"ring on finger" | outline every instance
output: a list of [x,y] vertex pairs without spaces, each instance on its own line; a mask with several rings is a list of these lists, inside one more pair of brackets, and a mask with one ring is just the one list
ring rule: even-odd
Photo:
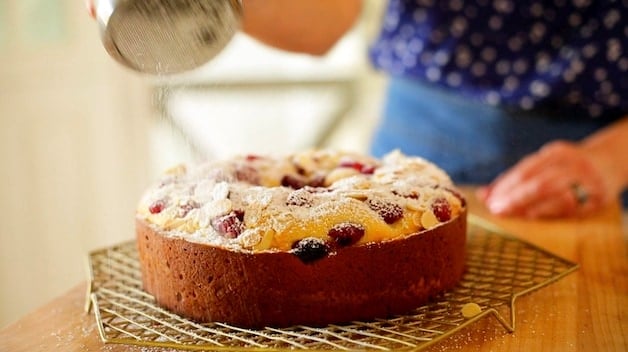
[[576,182],[575,182],[570,185],[570,190],[576,201],[579,206],[581,206],[585,204],[588,200],[589,199],[589,195],[587,191],[580,183]]

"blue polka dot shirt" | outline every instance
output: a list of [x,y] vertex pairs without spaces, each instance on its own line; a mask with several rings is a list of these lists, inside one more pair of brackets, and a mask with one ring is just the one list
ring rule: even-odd
[[395,76],[415,78],[458,91],[463,95],[493,105],[507,106],[525,110],[544,108],[556,108],[583,116],[617,118],[628,113],[628,0],[474,0],[390,0],[383,20],[381,33],[370,49],[370,57],[374,66]]

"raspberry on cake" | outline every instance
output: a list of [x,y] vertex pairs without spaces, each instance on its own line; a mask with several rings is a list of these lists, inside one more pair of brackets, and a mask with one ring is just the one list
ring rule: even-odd
[[396,150],[380,160],[360,154],[328,150],[314,150],[286,156],[248,155],[189,168],[181,166],[171,170],[143,196],[138,206],[136,223],[143,287],[156,298],[157,303],[177,313],[201,322],[218,321],[253,328],[268,326],[282,327],[298,324],[320,325],[381,317],[404,313],[420,305],[433,296],[455,285],[463,273],[466,230],[466,204],[445,172],[422,158],[405,156]]

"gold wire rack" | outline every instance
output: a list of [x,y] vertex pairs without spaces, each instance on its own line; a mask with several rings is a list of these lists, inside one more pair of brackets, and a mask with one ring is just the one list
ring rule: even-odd
[[[86,311],[94,310],[99,333],[103,342],[195,350],[232,351],[293,351],[297,350],[402,351],[418,351],[431,345],[486,316],[493,316],[511,333],[515,328],[515,302],[518,297],[539,289],[578,269],[577,265],[509,235],[493,225],[470,214],[467,244],[466,273],[458,286],[406,315],[372,321],[328,326],[321,328],[302,326],[281,329],[271,328],[256,330],[244,329],[221,323],[200,324],[181,317],[157,306],[152,296],[142,290],[138,256],[134,241],[91,252],[89,256],[89,281]],[[481,309],[472,314],[462,314],[462,308],[470,304]]]

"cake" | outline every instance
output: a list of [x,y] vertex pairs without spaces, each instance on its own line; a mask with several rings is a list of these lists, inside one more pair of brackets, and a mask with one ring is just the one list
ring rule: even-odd
[[464,272],[464,251],[466,235],[466,204],[446,173],[433,164],[419,157],[408,157],[397,151],[378,159],[356,153],[327,150],[312,150],[284,156],[245,155],[189,167],[182,165],[169,170],[157,183],[146,191],[139,203],[136,216],[136,233],[143,287],[164,308],[199,322],[222,322],[246,328],[281,327],[296,325],[322,326],[328,324],[388,317],[405,313],[423,304],[432,297],[456,285]]

